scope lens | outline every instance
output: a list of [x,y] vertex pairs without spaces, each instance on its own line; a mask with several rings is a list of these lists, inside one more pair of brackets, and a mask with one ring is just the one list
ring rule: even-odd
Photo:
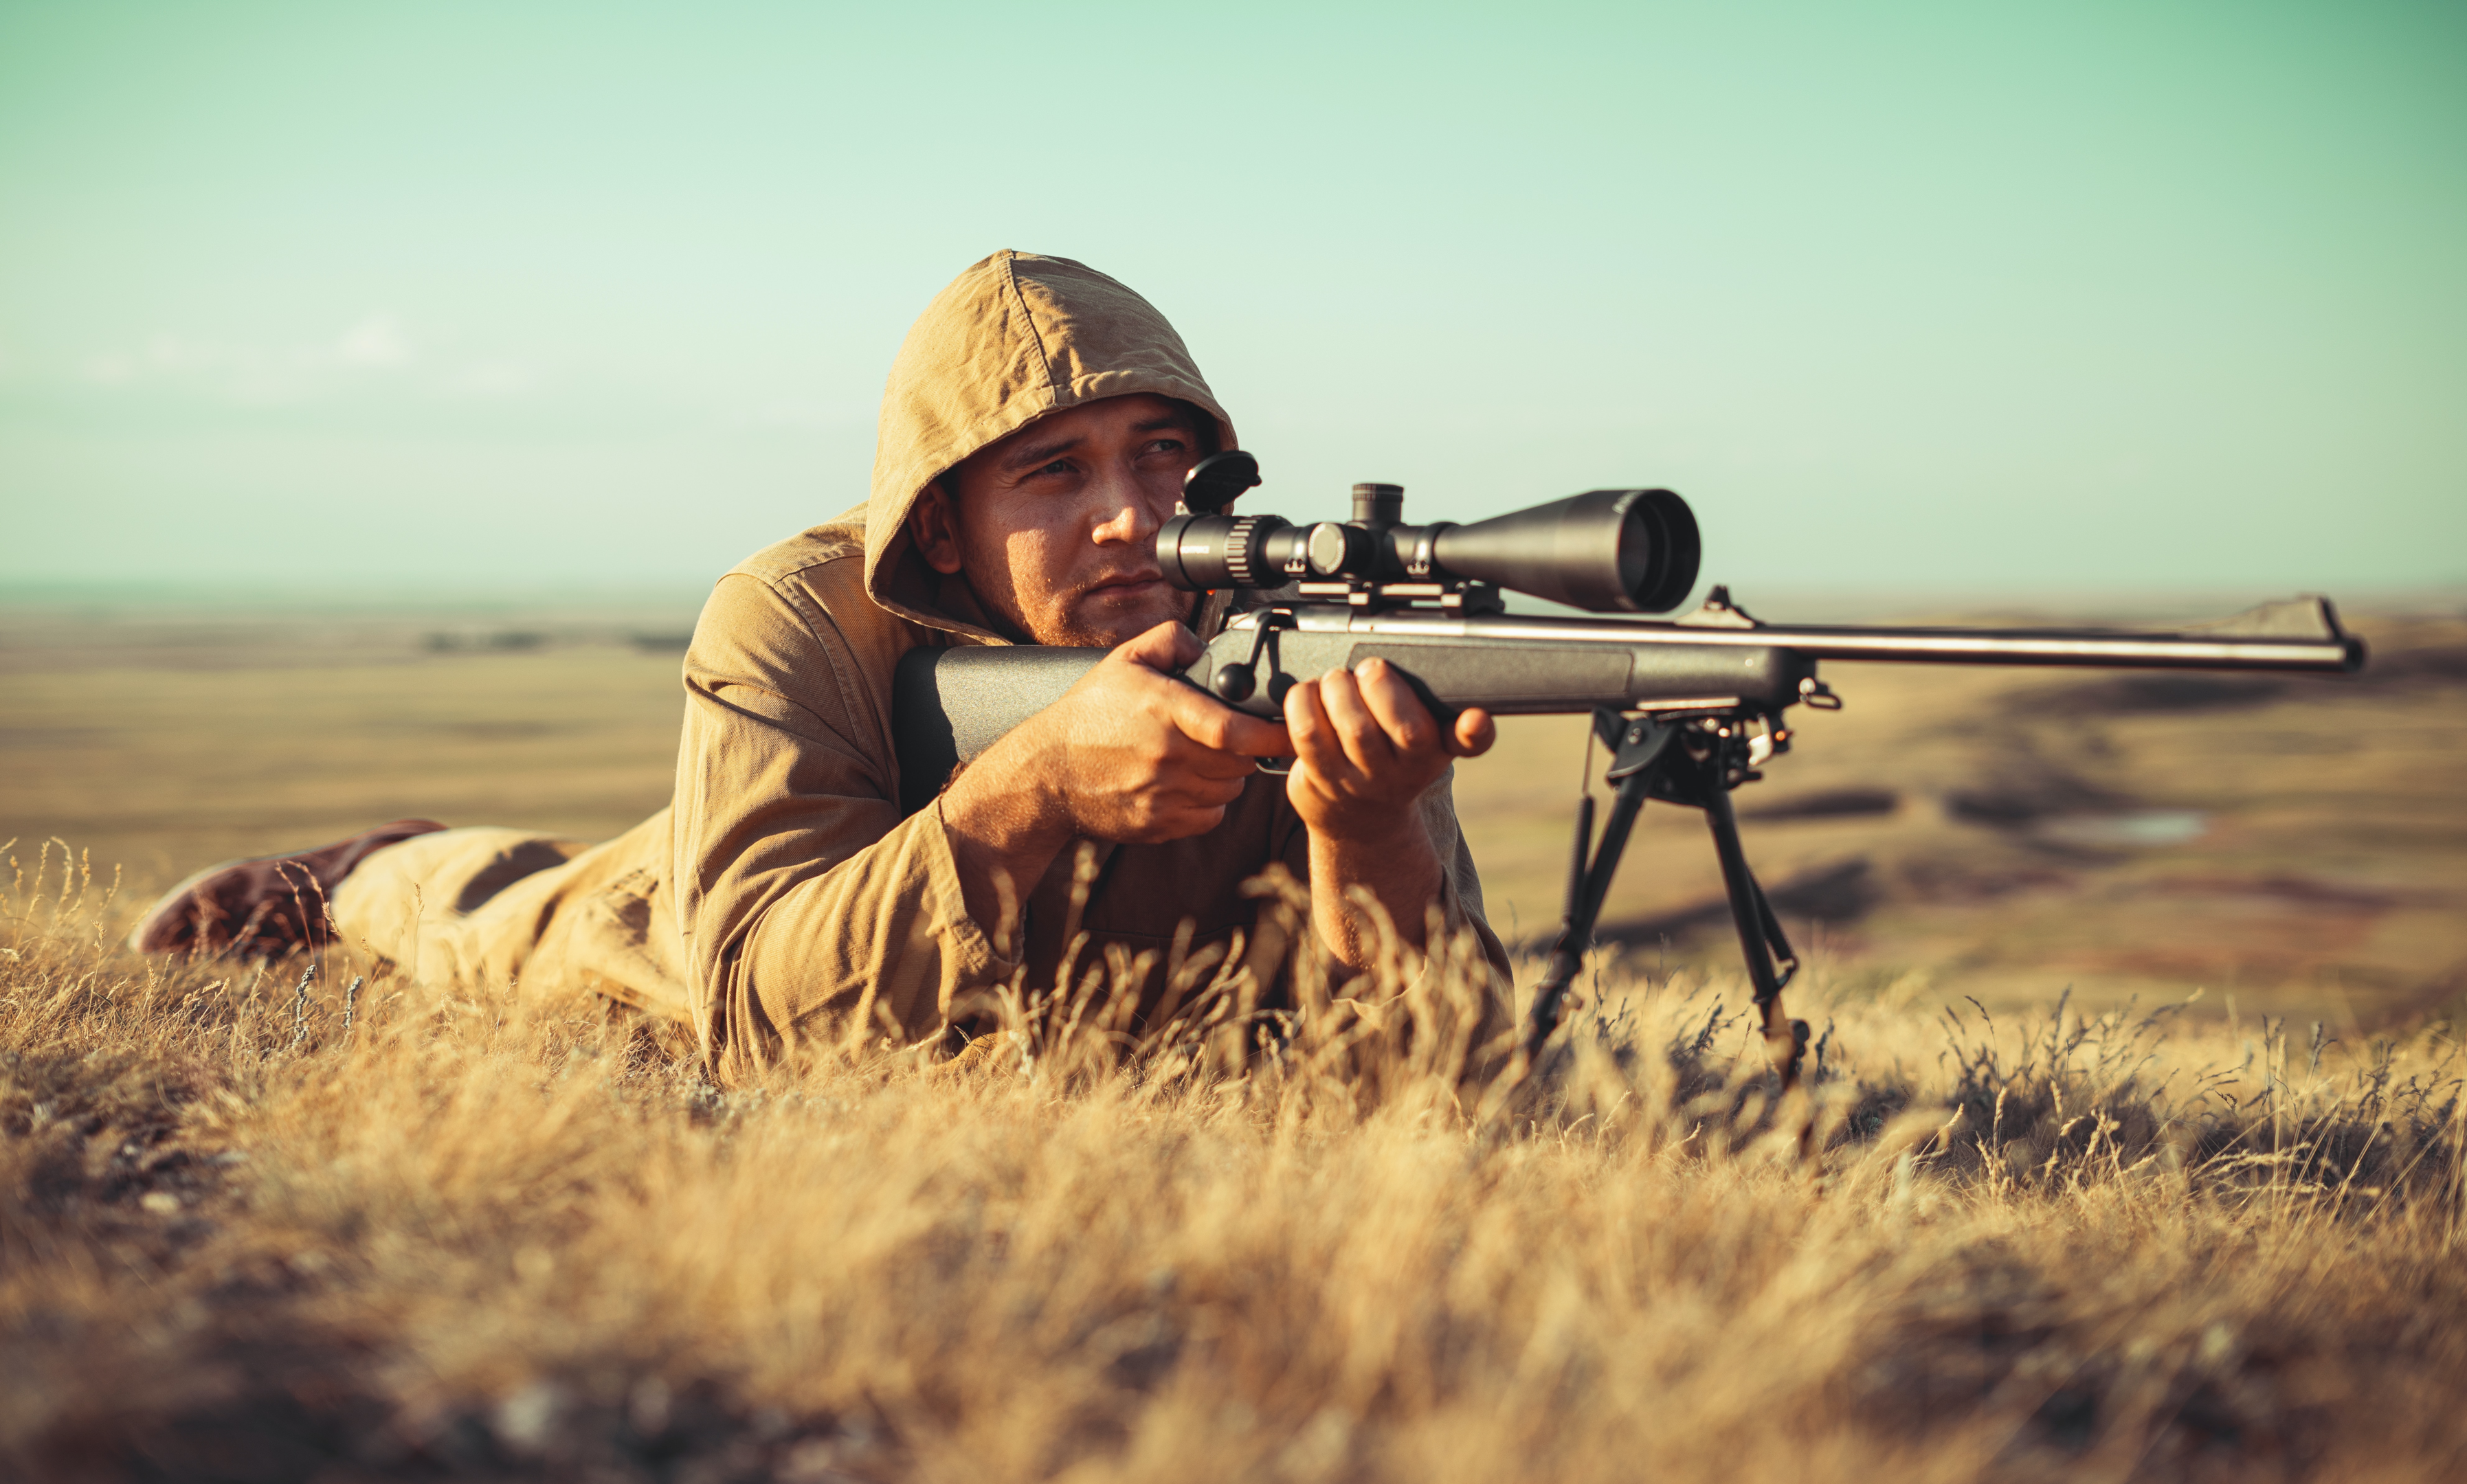
[[1701,560],[1700,535],[1691,511],[1682,498],[1667,489],[1637,490],[1619,537],[1620,584],[1641,612],[1662,612],[1678,606],[1693,588]]

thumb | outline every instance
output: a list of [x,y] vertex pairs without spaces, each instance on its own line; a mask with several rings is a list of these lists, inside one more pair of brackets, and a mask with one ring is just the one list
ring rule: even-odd
[[1112,656],[1148,669],[1178,671],[1196,662],[1204,647],[1193,634],[1177,621],[1166,620],[1116,647]]
[[1497,734],[1496,725],[1487,711],[1480,708],[1469,707],[1459,713],[1450,737],[1450,752],[1456,756],[1470,757],[1482,755],[1492,746]]

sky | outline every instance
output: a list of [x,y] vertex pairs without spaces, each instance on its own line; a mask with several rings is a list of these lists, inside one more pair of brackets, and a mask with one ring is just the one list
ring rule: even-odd
[[2467,583],[2467,6],[2349,3],[1178,7],[260,3],[0,0],[0,592],[75,586],[457,592],[704,585],[745,554],[865,498],[882,378],[910,319],[962,267],[1002,247],[1078,258],[1140,288],[1180,327],[1268,479],[1243,506],[1305,519],[1340,514],[1355,480],[1404,483],[1409,516],[1465,520],[1605,484],[1675,487],[1697,508],[1711,576],[1741,591],[2382,593]]

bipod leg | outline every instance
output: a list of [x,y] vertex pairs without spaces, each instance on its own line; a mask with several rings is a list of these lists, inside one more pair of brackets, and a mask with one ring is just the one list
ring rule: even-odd
[[1799,961],[1746,859],[1728,793],[1716,784],[1707,790],[1702,803],[1723,873],[1731,910],[1761,1017],[1761,1029],[1768,1055],[1786,1091],[1796,1083],[1810,1030],[1805,1022],[1787,1018],[1780,993],[1795,975]]
[[1559,1022],[1564,1001],[1589,949],[1599,913],[1638,816],[1658,776],[1676,728],[1648,721],[1631,721],[1606,709],[1596,711],[1596,726],[1613,744],[1613,759],[1604,776],[1618,786],[1597,847],[1591,841],[1595,803],[1589,792],[1580,799],[1562,928],[1552,947],[1533,1002],[1526,1046],[1528,1057],[1537,1056]]

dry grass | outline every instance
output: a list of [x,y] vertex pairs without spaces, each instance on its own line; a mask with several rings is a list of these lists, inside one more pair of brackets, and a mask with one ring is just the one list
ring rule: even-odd
[[1459,1084],[1441,1002],[1409,1034],[1322,1007],[1245,1063],[1197,1034],[1122,1062],[1075,1006],[1020,1007],[1016,1037],[956,1068],[890,1057],[724,1093],[705,1084],[656,1030],[579,1006],[463,1001],[322,972],[147,964],[110,946],[123,911],[54,856],[20,868],[0,943],[0,1473],[28,1477],[1283,1478],[1301,1479],[2440,1477],[2467,1462],[2467,1252],[2461,1252],[2461,1054],[2438,1025],[2365,1046],[2122,1014],[2011,1024],[1884,997],[1815,1007],[1829,1035],[1814,1094],[1772,1103],[1731,983],[1615,983],[1547,1075],[1516,1088]]

